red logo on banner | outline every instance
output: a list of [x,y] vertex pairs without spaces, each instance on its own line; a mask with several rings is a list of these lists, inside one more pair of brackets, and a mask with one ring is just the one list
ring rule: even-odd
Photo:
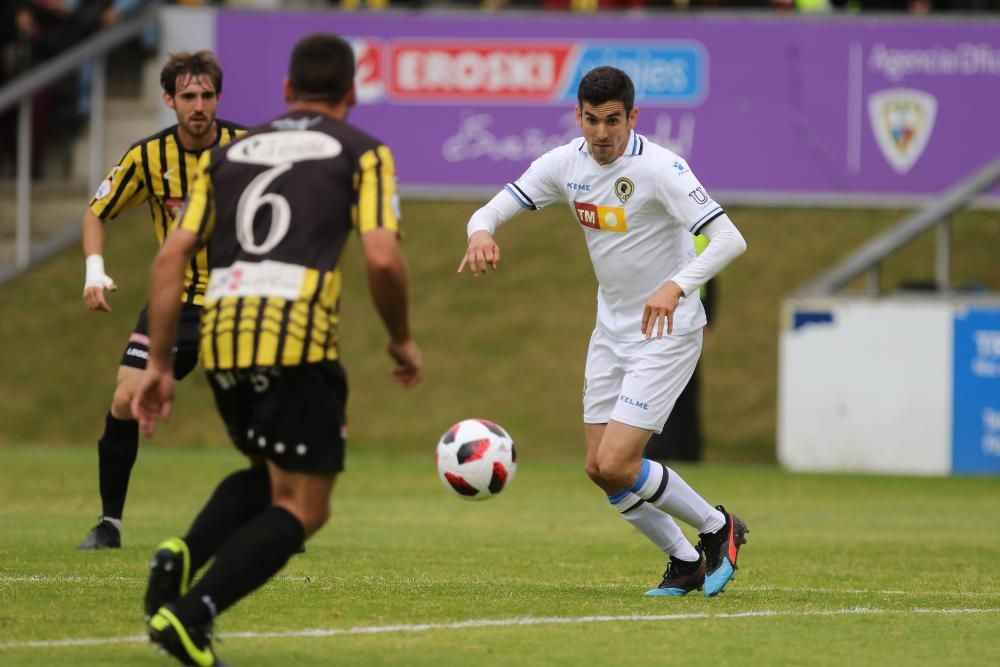
[[393,98],[447,100],[491,99],[497,101],[550,100],[557,94],[563,70],[571,49],[571,44],[550,44],[501,42],[485,45],[481,42],[444,42],[436,41],[399,41],[391,43],[391,94]]
[[378,101],[385,96],[385,89],[383,81],[383,68],[382,64],[383,44],[381,40],[373,39],[358,38],[350,40],[355,56],[356,65],[355,86],[358,101],[362,103]]

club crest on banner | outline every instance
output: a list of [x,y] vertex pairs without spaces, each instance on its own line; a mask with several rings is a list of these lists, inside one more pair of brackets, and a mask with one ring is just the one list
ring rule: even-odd
[[874,137],[883,156],[897,173],[905,174],[914,166],[926,147],[933,131],[937,108],[937,100],[933,95],[920,90],[901,88],[881,90],[869,96],[868,103],[869,117]]

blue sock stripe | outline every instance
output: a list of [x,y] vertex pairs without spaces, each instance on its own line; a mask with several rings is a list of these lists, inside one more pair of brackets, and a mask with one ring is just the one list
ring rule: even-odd
[[632,493],[638,493],[645,483],[649,475],[651,466],[649,459],[643,459],[643,462],[641,470],[636,480],[629,489]]
[[613,496],[608,496],[609,503],[614,505],[623,500],[629,495],[630,491],[628,490],[623,490]]

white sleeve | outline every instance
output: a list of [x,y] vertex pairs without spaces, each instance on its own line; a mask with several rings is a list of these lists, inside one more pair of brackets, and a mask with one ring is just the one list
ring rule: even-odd
[[532,162],[528,169],[515,181],[507,184],[505,188],[517,201],[522,208],[529,210],[536,210],[554,202],[566,199],[560,174],[560,163],[562,151],[566,147],[561,147],[544,154]]
[[727,214],[723,213],[701,228],[701,232],[710,240],[703,252],[670,279],[682,288],[684,295],[688,296],[717,274],[734,259],[746,251],[747,243]]
[[467,225],[467,234],[470,238],[475,231],[485,230],[493,235],[498,227],[524,210],[537,210],[557,200],[563,196],[562,190],[554,184],[559,183],[559,179],[554,177],[558,170],[558,156],[554,149],[537,158],[517,180],[509,184],[489,202],[473,214]]
[[722,207],[713,200],[685,162],[677,157],[671,168],[664,170],[664,175],[657,180],[660,198],[671,217],[693,234],[699,233],[702,227],[724,213]]
[[467,236],[471,237],[474,232],[484,230],[494,235],[497,228],[505,222],[524,210],[520,202],[506,189],[501,191],[486,204],[475,212],[471,217],[467,225]]

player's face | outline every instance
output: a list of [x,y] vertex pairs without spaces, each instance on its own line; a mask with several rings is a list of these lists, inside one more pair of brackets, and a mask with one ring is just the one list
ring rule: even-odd
[[174,97],[164,94],[164,98],[168,106],[175,110],[178,123],[185,132],[195,138],[203,137],[212,130],[219,98],[212,79],[207,75],[194,76],[190,75],[179,75],[176,81]]
[[638,111],[635,107],[627,115],[622,101],[609,101],[598,105],[585,102],[577,108],[577,120],[595,160],[602,165],[610,164],[623,154],[631,131],[634,127],[638,116]]

